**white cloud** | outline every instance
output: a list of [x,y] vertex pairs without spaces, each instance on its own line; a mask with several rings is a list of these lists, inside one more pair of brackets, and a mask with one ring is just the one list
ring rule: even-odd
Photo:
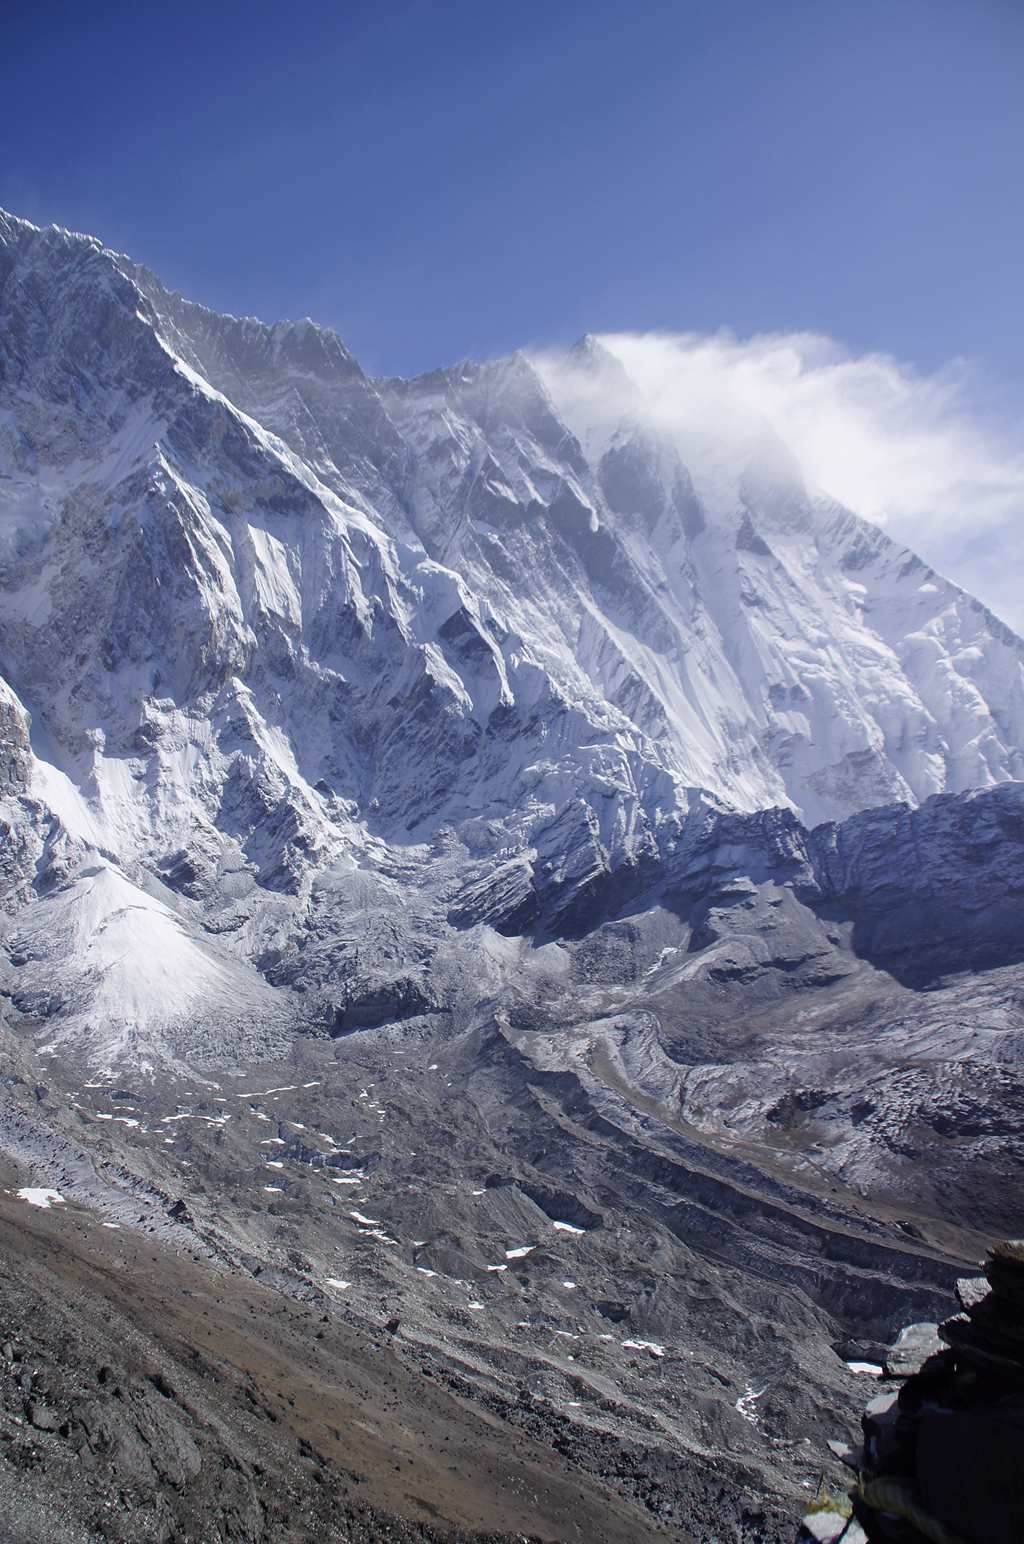
[[[716,335],[608,335],[599,340],[617,358],[636,387],[652,426],[676,434],[684,454],[699,457],[717,444],[744,439],[766,420],[798,458],[806,480],[913,547],[939,570],[980,597],[1012,625],[1024,628],[1024,452],[981,406],[978,377],[962,360],[927,375],[885,353],[854,355],[829,338],[810,334],[764,334],[744,341],[723,332]],[[625,400],[607,406],[617,412]]]

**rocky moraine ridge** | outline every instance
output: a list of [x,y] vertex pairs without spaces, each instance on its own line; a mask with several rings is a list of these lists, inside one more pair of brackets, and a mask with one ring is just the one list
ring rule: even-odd
[[828,1444],[904,1325],[942,1320],[952,1290],[997,1239],[1018,1234],[1024,1185],[1024,645],[980,604],[805,481],[787,449],[760,424],[730,426],[712,465],[648,424],[610,343],[588,338],[561,360],[516,357],[375,382],[327,329],[214,315],[94,239],[0,215],[0,1223],[4,1230],[0,1484],[19,1540],[319,1538],[330,1514],[339,1537],[788,1542],[809,1499],[845,1478]]

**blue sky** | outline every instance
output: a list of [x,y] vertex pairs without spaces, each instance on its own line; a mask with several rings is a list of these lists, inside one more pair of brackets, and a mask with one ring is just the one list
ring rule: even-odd
[[337,328],[371,371],[409,373],[457,358],[571,340],[586,330],[817,331],[839,338],[855,352],[883,349],[929,372],[958,354],[980,361],[991,389],[1024,398],[1020,326],[1024,207],[1024,11],[1021,0],[725,0],[505,4],[440,0],[381,3],[116,4],[6,3],[0,69],[6,132],[0,162],[0,203],[32,219],[85,229],[150,264],[166,281],[214,307],[272,318],[308,314]]

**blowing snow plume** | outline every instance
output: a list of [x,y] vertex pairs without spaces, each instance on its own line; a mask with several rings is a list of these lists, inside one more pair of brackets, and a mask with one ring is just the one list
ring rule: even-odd
[[[829,337],[810,333],[764,334],[743,340],[725,331],[714,334],[607,334],[565,354],[541,354],[534,359],[563,414],[586,440],[602,425],[609,433],[626,415],[674,442],[703,496],[713,495],[716,479],[727,484],[769,436],[777,436],[795,456],[806,481],[915,548],[1019,629],[1024,613],[1014,576],[1024,552],[1020,529],[1024,508],[1024,458],[982,402],[981,384],[967,362],[957,361],[928,375],[885,353],[854,354]],[[619,368],[593,369],[597,349]]]

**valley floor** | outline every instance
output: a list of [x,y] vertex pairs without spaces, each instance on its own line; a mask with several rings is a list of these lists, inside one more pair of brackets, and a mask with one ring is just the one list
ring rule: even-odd
[[[850,1431],[871,1384],[849,1364],[874,1361],[902,1323],[946,1312],[952,1282],[981,1248],[978,1238],[953,1228],[940,1238],[812,1176],[803,1188],[747,1144],[703,1138],[594,1051],[558,1063],[549,1040],[495,1022],[451,1038],[412,1024],[333,1040],[298,1039],[288,1060],[181,1076],[98,1078],[40,1062],[24,1041],[6,1040],[15,1072],[1,1089],[0,1270],[1,1487],[11,1544],[146,1540],[503,1539],[621,1544],[668,1538],[684,1544],[783,1544],[822,1476],[841,1478],[825,1441]],[[17,1195],[50,1187],[63,1198],[45,1209]]]

